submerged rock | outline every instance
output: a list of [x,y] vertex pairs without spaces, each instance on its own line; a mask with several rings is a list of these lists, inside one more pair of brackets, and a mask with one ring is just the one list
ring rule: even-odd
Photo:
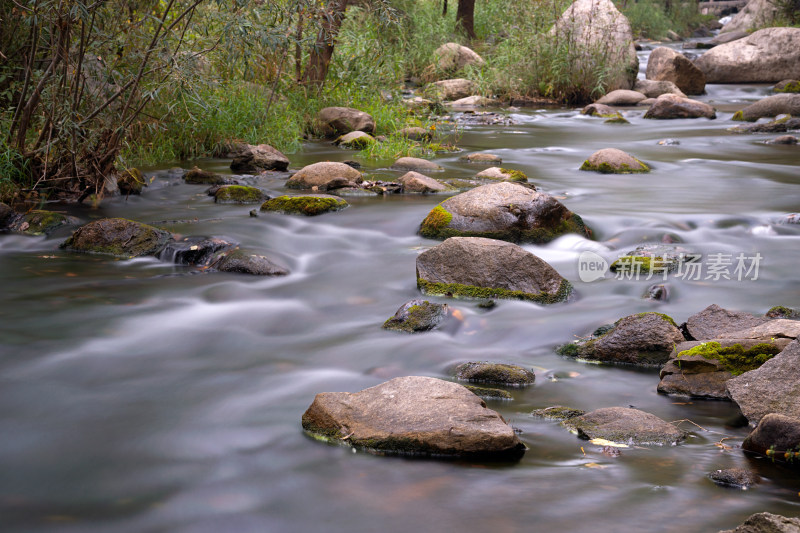
[[760,325],[768,321],[767,317],[757,317],[748,313],[737,311],[730,311],[713,304],[700,312],[688,317],[686,324],[686,331],[693,339],[700,340],[716,339],[726,337],[731,338],[733,333]]
[[214,196],[216,203],[247,204],[262,202],[267,196],[264,192],[257,188],[248,186],[234,185],[225,185],[217,189]]
[[581,416],[567,419],[561,424],[577,433],[579,437],[587,440],[600,439],[631,445],[675,445],[685,440],[687,434],[672,424],[652,414],[632,408],[612,407],[598,409]]
[[527,386],[535,382],[535,373],[521,366],[487,362],[470,362],[459,365],[455,370],[455,377],[460,380],[510,386]]
[[402,185],[403,192],[410,193],[436,193],[450,190],[450,187],[439,181],[414,171],[411,171],[398,178],[398,182]]
[[151,255],[155,255],[165,247],[168,242],[172,240],[172,235],[168,232],[142,223],[120,218],[107,218],[91,222],[77,229],[73,235],[61,244],[62,248],[73,251],[106,254],[130,258]]
[[419,158],[409,157],[402,157],[397,159],[390,168],[394,170],[419,171],[438,171],[443,169],[439,165],[431,161]]
[[727,130],[733,133],[783,133],[800,129],[800,117],[796,118],[788,117],[783,117],[767,123],[760,123],[735,126]]
[[316,188],[323,191],[347,187],[354,187],[363,181],[362,173],[350,166],[344,163],[334,162],[318,162],[305,167],[290,177],[286,184],[286,188],[305,189],[309,189]]
[[586,171],[594,171],[606,174],[611,173],[621,174],[634,173],[646,173],[651,170],[646,164],[634,157],[618,149],[612,148],[606,148],[593,153],[583,164],[579,169]]
[[287,170],[289,163],[288,158],[278,150],[267,144],[261,144],[259,145],[245,145],[243,149],[233,157],[230,167],[234,172],[241,172],[282,171]]
[[508,391],[500,389],[470,385],[464,385],[467,389],[483,399],[500,400],[513,400],[513,396]]
[[790,462],[800,466],[800,418],[796,418],[800,413],[795,413],[795,417],[781,414],[771,413],[765,415],[760,421],[757,426],[747,437],[742,444],[742,448],[747,451],[767,456],[777,461]]
[[491,167],[478,173],[475,177],[479,179],[484,179],[519,182],[527,182],[528,180],[527,176],[521,171],[496,167]]
[[645,76],[648,80],[673,82],[685,95],[699,95],[705,92],[706,79],[704,73],[698,68],[685,56],[668,47],[659,47],[652,51],[649,57]]
[[481,186],[449,198],[434,208],[421,223],[420,234],[426,238],[443,239],[453,236],[478,236],[518,242],[544,243],[568,233],[575,233],[587,237],[592,235],[579,216],[573,213],[553,197],[517,183],[502,182]]
[[643,118],[654,119],[702,118],[716,119],[716,114],[715,109],[711,106],[705,103],[699,101],[686,98],[682,98],[673,94],[665,94],[658,97],[655,103],[648,109]]
[[77,219],[57,212],[46,210],[32,210],[20,216],[14,216],[9,229],[29,235],[45,235],[50,233],[60,227],[68,225],[74,225],[78,223]]
[[319,393],[301,419],[305,431],[329,441],[389,454],[429,456],[449,456],[482,459],[501,458],[519,458],[526,450],[512,429],[498,413],[487,408],[483,400],[459,384],[428,377],[409,376],[394,379],[356,393]]
[[491,239],[468,237],[453,237],[417,256],[417,283],[423,293],[480,299],[501,298],[528,300],[540,303],[552,303],[566,300],[572,291],[571,284],[549,265],[533,254],[511,243]]
[[188,184],[192,184],[215,185],[228,183],[229,179],[221,175],[208,171],[203,170],[196,166],[195,166],[183,175],[184,181]]
[[382,327],[385,329],[414,333],[428,331],[438,328],[446,318],[448,313],[448,308],[447,304],[438,304],[420,299],[414,299],[402,305],[396,312],[394,316],[385,321]]
[[760,482],[760,477],[752,471],[738,468],[724,469],[714,471],[708,474],[709,479],[718,485],[746,489],[756,485]]
[[196,266],[205,266],[209,264],[216,253],[235,247],[235,243],[230,242],[220,238],[192,237],[188,237],[178,241],[173,241],[168,243],[158,255],[159,259],[172,262],[178,264]]
[[374,119],[367,113],[353,108],[341,107],[327,107],[320,110],[316,117],[319,129],[322,135],[329,137],[346,134],[355,131],[361,131],[367,133],[374,133],[376,128]]
[[790,518],[770,513],[764,512],[751,515],[744,523],[732,530],[719,531],[719,533],[796,533],[800,532],[800,518]]
[[557,420],[566,420],[584,415],[586,412],[582,410],[572,408],[563,406],[552,406],[547,408],[537,409],[531,412],[532,416],[546,419]]
[[734,115],[733,119],[753,122],[760,118],[769,117],[776,117],[783,114],[796,115],[800,115],[800,94],[779,94],[766,97],[746,107]]
[[260,210],[307,216],[316,216],[324,213],[341,210],[349,206],[347,201],[339,197],[328,195],[315,195],[289,196],[283,195],[268,200],[262,204]]
[[221,272],[236,273],[263,276],[279,276],[288,275],[289,271],[262,255],[247,252],[240,249],[236,249],[221,252],[215,255],[210,266]]

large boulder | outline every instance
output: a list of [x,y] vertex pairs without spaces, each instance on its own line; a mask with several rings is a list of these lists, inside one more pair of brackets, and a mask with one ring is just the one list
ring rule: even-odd
[[248,145],[233,158],[230,167],[234,172],[254,172],[269,171],[273,170],[278,171],[284,171],[288,168],[289,162],[288,158],[278,150],[267,144],[261,144],[256,146]]
[[745,38],[715,47],[705,53],[695,61],[695,65],[705,74],[707,83],[774,83],[797,76],[800,71],[800,28],[776,27],[757,31]]
[[[752,452],[769,456],[776,460],[790,460],[794,462],[800,459],[797,454],[800,450],[800,414],[795,412],[795,416],[789,416],[773,413],[764,416],[755,428],[742,444],[743,449]],[[787,452],[792,455],[787,456]]]
[[322,134],[329,137],[346,134],[355,131],[362,131],[366,133],[374,133],[376,128],[374,119],[367,113],[356,109],[344,107],[328,107],[321,109],[317,115],[318,126]]
[[671,81],[683,92],[688,95],[704,94],[705,90],[706,79],[702,71],[698,68],[685,56],[668,47],[659,47],[651,52],[646,69],[646,76],[647,80],[664,81]]
[[558,352],[563,355],[575,356],[588,360],[621,364],[631,364],[639,366],[651,366],[664,364],[669,358],[675,344],[682,342],[684,338],[672,319],[668,316],[660,313],[646,312],[627,316],[619,320],[611,327],[602,328],[589,338],[559,347]]
[[416,262],[416,272],[418,287],[427,294],[481,298],[503,298],[528,300],[540,303],[552,303],[566,300],[572,292],[571,284],[547,263],[535,255],[514,244],[497,240],[473,237],[453,237],[419,255]]
[[413,171],[411,171],[398,178],[398,182],[402,185],[403,192],[408,193],[435,193],[447,191],[451,188],[435,179]]
[[665,94],[658,97],[645,114],[643,118],[656,119],[702,118],[716,119],[716,114],[715,109],[708,104],[695,100],[681,97],[674,94]]
[[682,97],[686,97],[686,95],[673,81],[659,81],[646,79],[644,80],[637,80],[634,89],[649,98],[656,98],[664,94],[675,94]]
[[483,400],[461,385],[429,377],[410,376],[397,378],[356,393],[319,393],[302,417],[302,427],[317,438],[383,453],[428,456],[452,456],[472,458],[512,458],[521,456],[525,449],[513,430],[498,413],[487,408]]
[[354,187],[363,181],[362,175],[359,171],[344,163],[336,162],[319,162],[307,166],[302,169],[290,177],[286,183],[286,187],[300,189],[316,189],[322,191],[346,187]]
[[428,91],[441,100],[458,100],[473,95],[477,88],[475,83],[466,79],[459,78],[437,81],[430,85]]
[[687,319],[685,328],[690,337],[697,340],[719,339],[725,337],[731,338],[733,333],[757,326],[770,320],[765,317],[757,317],[748,313],[737,311],[730,311],[713,304],[703,310],[691,316]]
[[607,91],[618,89],[632,89],[638,73],[638,62],[631,27],[627,18],[618,11],[611,0],[575,0],[556,22],[549,34],[577,54],[571,68],[584,72],[591,72],[601,68],[611,69],[604,79]]
[[171,233],[142,223],[120,218],[106,218],[93,221],[77,229],[73,235],[61,244],[62,248],[73,251],[106,254],[130,258],[151,255],[155,255],[165,247],[172,238]]
[[640,173],[646,173],[651,170],[646,164],[634,157],[618,149],[612,148],[605,148],[594,153],[581,165],[580,170],[587,171],[594,171],[606,174],[611,173],[619,174]]
[[438,70],[446,72],[453,73],[462,69],[467,66],[483,66],[485,62],[482,57],[468,47],[452,42],[442,45],[434,51],[435,64]]
[[727,388],[732,400],[737,403],[744,415],[753,426],[769,413],[776,413],[795,417],[800,411],[800,343],[795,339],[782,351],[755,370],[750,371],[728,381]]
[[598,100],[596,103],[611,106],[635,106],[648,97],[638,91],[625,89],[618,89],[609,92]]
[[449,198],[434,208],[423,221],[420,228],[420,234],[428,238],[443,239],[454,236],[478,236],[518,242],[545,243],[567,233],[577,233],[587,237],[591,234],[580,217],[569,210],[553,197],[512,181],[484,185]]
[[675,445],[686,439],[686,433],[670,423],[652,414],[632,408],[610,407],[595,410],[580,416],[566,419],[561,423],[566,427],[576,432],[580,438],[589,440],[600,439],[630,445]]
[[757,29],[767,27],[772,25],[777,17],[778,13],[778,3],[773,0],[750,0],[739,12],[732,16],[730,20],[720,29],[720,35],[724,35],[730,33],[750,32]]
[[732,530],[719,531],[719,533],[800,533],[800,518],[791,518],[766,512],[751,515],[743,524]]
[[797,116],[800,115],[800,94],[792,94],[788,93],[773,95],[762,99],[746,107],[734,115],[734,120],[754,121],[766,117],[774,117],[785,114]]

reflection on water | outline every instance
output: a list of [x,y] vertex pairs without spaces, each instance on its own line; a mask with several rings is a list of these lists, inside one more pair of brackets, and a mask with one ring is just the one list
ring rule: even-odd
[[[405,531],[409,529],[536,530],[714,531],[732,527],[759,510],[796,516],[800,507],[798,479],[772,464],[748,459],[736,448],[748,431],[733,424],[737,411],[729,403],[669,398],[656,394],[657,372],[585,364],[555,356],[553,347],[631,313],[658,310],[681,321],[710,304],[762,314],[772,305],[800,306],[800,229],[773,224],[785,213],[800,209],[797,148],[762,144],[769,136],[736,136],[725,132],[737,102],[761,97],[767,87],[710,87],[705,99],[724,109],[717,120],[644,121],[642,108],[623,111],[631,125],[610,125],[580,116],[577,110],[515,110],[513,126],[465,126],[458,144],[467,151],[487,150],[502,156],[504,167],[523,170],[540,189],[558,195],[595,230],[596,243],[570,235],[544,246],[527,245],[576,285],[576,300],[548,307],[508,301],[487,312],[469,301],[450,302],[465,318],[458,330],[409,336],[381,330],[380,324],[416,293],[414,270],[416,254],[435,243],[415,235],[419,223],[442,196],[350,197],[351,209],[310,219],[267,214],[251,219],[248,206],[215,205],[202,186],[188,185],[160,170],[144,196],[116,199],[80,217],[120,216],[161,223],[180,235],[219,235],[270,255],[293,271],[285,278],[257,279],[229,274],[201,274],[151,259],[129,261],[64,253],[57,248],[65,232],[46,239],[4,235],[0,241],[3,319],[0,342],[0,508],[7,529],[31,532],[62,531]],[[536,385],[512,391],[515,401],[490,404],[517,428],[530,450],[517,465],[476,465],[377,457],[317,443],[301,434],[300,417],[318,391],[355,391],[403,374],[448,377],[454,363],[479,359],[521,364],[536,370]],[[670,279],[670,302],[657,303],[640,298],[650,281],[611,279],[582,284],[577,277],[577,256],[586,249],[611,256],[645,242],[660,242],[666,233],[694,252],[764,256],[757,281]],[[584,408],[631,405],[680,424],[693,434],[684,446],[626,450],[615,458],[548,421],[531,418],[530,410],[556,404]],[[576,171],[585,158],[603,147],[618,147],[653,165],[651,175],[615,176]],[[736,466],[754,468],[765,480],[751,491],[721,490],[704,477],[711,470]],[[295,168],[319,160],[351,160],[355,154],[319,142],[290,157]],[[479,169],[450,153],[437,158],[445,177],[470,177]],[[283,177],[246,178],[267,191],[282,192]],[[394,177],[383,162],[362,161],[366,171]],[[224,172],[226,161],[200,161],[205,168]],[[681,144],[662,147],[656,141],[670,137]]]

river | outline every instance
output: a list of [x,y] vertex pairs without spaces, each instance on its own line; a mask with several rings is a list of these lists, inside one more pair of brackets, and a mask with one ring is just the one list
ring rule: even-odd
[[[581,116],[578,109],[505,111],[516,123],[504,126],[462,126],[457,143],[464,151],[434,158],[445,170],[432,177],[469,178],[481,168],[458,160],[465,152],[487,151],[503,157],[503,167],[521,170],[543,191],[558,196],[594,230],[594,241],[568,236],[543,246],[525,245],[575,284],[577,297],[571,302],[547,306],[508,300],[487,311],[468,300],[447,301],[464,316],[460,328],[410,336],[380,329],[402,303],[417,296],[414,258],[435,243],[416,234],[419,223],[442,196],[349,197],[346,211],[310,218],[270,214],[250,218],[251,206],[216,205],[201,185],[188,185],[162,168],[149,170],[154,180],[141,196],[108,200],[96,209],[70,209],[79,218],[126,217],[161,225],[180,235],[226,236],[287,266],[292,274],[278,279],[204,272],[151,259],[124,260],[63,252],[57,246],[70,233],[66,228],[46,238],[6,235],[0,237],[0,304],[4,310],[0,334],[0,518],[5,532],[265,532],[328,531],[404,533],[409,530],[713,532],[734,527],[754,512],[800,515],[800,482],[797,475],[768,462],[746,457],[737,447],[749,430],[729,424],[738,413],[731,403],[673,398],[657,394],[658,371],[586,364],[555,355],[554,347],[628,314],[647,311],[668,313],[679,323],[711,304],[761,315],[774,305],[800,306],[800,227],[775,224],[784,215],[800,209],[800,147],[763,144],[776,135],[734,135],[727,132],[733,112],[770,93],[768,85],[711,86],[701,98],[718,108],[717,120],[643,120],[644,108],[624,110],[629,125],[604,124],[602,119]],[[303,435],[299,418],[319,391],[358,391],[396,376],[423,375],[449,379],[455,363],[487,359],[526,366],[537,372],[534,386],[512,390],[514,401],[488,401],[517,429],[529,450],[517,464],[478,464],[382,457],[319,443]],[[670,277],[667,303],[641,298],[653,280],[608,278],[583,284],[577,274],[578,255],[587,249],[611,256],[647,242],[659,242],[666,233],[701,254],[761,256],[758,274],[714,280]],[[679,424],[692,434],[684,445],[630,449],[613,458],[552,422],[531,417],[530,410],[560,404],[588,410],[610,406],[633,406]],[[589,154],[606,147],[621,148],[653,166],[650,175],[606,175],[577,171]],[[762,475],[763,483],[748,491],[719,488],[705,477],[711,470],[746,467]],[[293,169],[322,160],[358,159],[354,152],[311,141],[290,157]],[[399,176],[383,162],[361,160],[368,176]],[[255,177],[248,180],[272,193],[283,192],[283,178]],[[229,160],[188,161],[225,174]],[[658,145],[665,137],[679,140],[678,145]]]

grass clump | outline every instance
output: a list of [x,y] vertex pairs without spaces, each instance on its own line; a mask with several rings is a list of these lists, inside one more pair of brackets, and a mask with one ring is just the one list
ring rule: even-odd
[[734,377],[748,371],[756,369],[781,351],[777,346],[769,343],[760,343],[746,350],[740,343],[727,347],[722,347],[719,342],[705,342],[691,349],[680,352],[678,358],[698,355],[708,359],[717,359]]

